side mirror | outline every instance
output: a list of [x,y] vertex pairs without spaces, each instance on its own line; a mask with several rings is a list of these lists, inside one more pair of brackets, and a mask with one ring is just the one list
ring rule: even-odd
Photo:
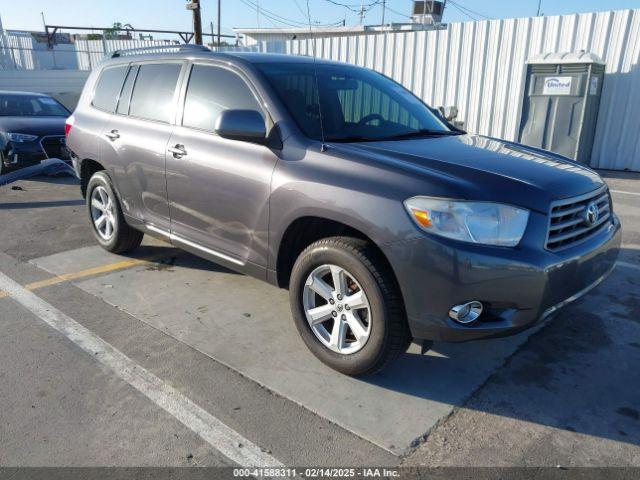
[[252,110],[226,110],[221,113],[218,118],[215,127],[215,132],[221,137],[234,140],[263,144],[267,142],[265,121],[263,117],[258,111]]

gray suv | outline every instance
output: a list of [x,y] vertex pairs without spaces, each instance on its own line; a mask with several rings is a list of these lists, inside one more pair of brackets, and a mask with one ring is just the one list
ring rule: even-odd
[[547,151],[459,131],[399,84],[372,70],[299,56],[223,53],[184,47],[171,52],[118,52],[91,73],[76,110],[67,122],[68,140],[97,243],[111,252],[122,253],[137,248],[145,234],[167,240],[182,249],[289,290],[294,322],[308,348],[322,361],[341,372],[354,376],[375,372],[406,350],[412,340],[466,341],[513,334],[532,325],[601,282],[613,268],[619,250],[621,231],[606,184],[593,170]]

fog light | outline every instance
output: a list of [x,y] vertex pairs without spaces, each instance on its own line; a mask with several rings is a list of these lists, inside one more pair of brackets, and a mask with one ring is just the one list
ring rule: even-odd
[[450,309],[449,314],[450,318],[461,324],[470,324],[476,321],[483,311],[483,306],[481,302],[477,301],[472,301],[467,303],[455,306]]

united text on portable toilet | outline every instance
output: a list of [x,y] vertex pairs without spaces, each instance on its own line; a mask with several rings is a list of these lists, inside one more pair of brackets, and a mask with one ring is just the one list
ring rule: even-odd
[[593,53],[582,52],[543,54],[532,57],[527,63],[527,77],[519,133],[519,142],[552,151],[585,163],[589,163],[592,149],[605,69],[605,62]]

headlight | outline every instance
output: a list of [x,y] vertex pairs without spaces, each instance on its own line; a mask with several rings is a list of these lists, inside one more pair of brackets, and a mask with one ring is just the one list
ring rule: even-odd
[[37,140],[38,136],[34,135],[17,133],[8,133],[8,137],[11,142],[18,143],[23,143],[32,142],[36,140]]
[[527,210],[499,203],[464,201],[427,197],[414,197],[405,201],[404,204],[411,217],[420,228],[427,232],[453,239],[469,242],[490,245],[514,247],[519,243],[525,231],[527,225],[529,214]]

